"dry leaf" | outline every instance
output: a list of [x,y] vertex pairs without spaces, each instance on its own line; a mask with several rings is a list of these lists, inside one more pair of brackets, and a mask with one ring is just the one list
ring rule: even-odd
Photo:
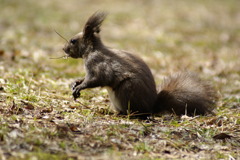
[[13,100],[12,105],[10,109],[12,111],[17,108],[17,104],[16,106],[15,101],[14,102]]
[[0,56],[3,56],[5,52],[4,50],[0,50]]
[[4,87],[2,86],[0,86],[0,91],[4,91]]
[[19,107],[16,105],[14,100],[13,99],[12,105],[9,109],[9,112],[13,114],[16,114],[23,113],[23,109]]
[[22,100],[21,101],[25,106],[25,108],[30,110],[34,110],[34,106],[30,103],[26,102]]
[[79,107],[77,106],[71,106],[73,105],[69,106],[70,109],[75,109]]
[[222,126],[223,123],[225,119],[222,117],[217,117],[219,118],[214,118],[208,121],[207,124],[208,125],[213,125]]
[[42,113],[49,113],[53,111],[53,107],[51,107],[49,108],[43,109],[39,112]]
[[183,137],[182,133],[177,131],[172,131],[170,134],[172,135],[174,139],[178,139]]
[[214,136],[213,135],[213,139],[218,140],[216,139],[221,140],[230,139],[232,136],[225,133],[221,133],[219,134],[218,134]]
[[83,133],[74,125],[68,124],[71,131],[75,133]]

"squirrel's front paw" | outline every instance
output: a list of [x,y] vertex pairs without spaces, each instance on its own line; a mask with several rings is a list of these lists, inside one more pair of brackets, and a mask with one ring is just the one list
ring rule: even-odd
[[75,89],[74,89],[72,94],[74,98],[74,100],[75,100],[80,97],[80,91],[79,87],[75,87]]
[[77,80],[70,84],[70,89],[71,87],[72,91],[74,91],[76,87],[82,83],[84,79],[81,79]]

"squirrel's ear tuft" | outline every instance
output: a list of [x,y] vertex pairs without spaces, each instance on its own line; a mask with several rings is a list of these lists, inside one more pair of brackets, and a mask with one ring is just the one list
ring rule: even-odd
[[94,34],[94,33],[98,33],[100,32],[100,28],[102,23],[106,17],[107,15],[108,14],[104,12],[100,12],[98,11],[96,12],[90,17],[86,23],[83,31],[83,35],[85,39],[87,39],[91,38]]

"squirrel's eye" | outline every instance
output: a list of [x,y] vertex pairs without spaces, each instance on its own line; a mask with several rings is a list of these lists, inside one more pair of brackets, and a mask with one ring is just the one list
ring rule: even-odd
[[75,39],[71,39],[70,42],[72,44],[74,44],[78,41]]

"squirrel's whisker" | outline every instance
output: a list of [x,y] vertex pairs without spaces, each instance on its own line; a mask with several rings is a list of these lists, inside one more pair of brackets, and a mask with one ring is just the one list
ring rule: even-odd
[[59,33],[54,29],[55,33],[56,33],[63,39],[68,43],[68,40]]
[[57,57],[52,57],[48,59],[68,59],[69,56],[67,55],[63,55],[65,56]]

